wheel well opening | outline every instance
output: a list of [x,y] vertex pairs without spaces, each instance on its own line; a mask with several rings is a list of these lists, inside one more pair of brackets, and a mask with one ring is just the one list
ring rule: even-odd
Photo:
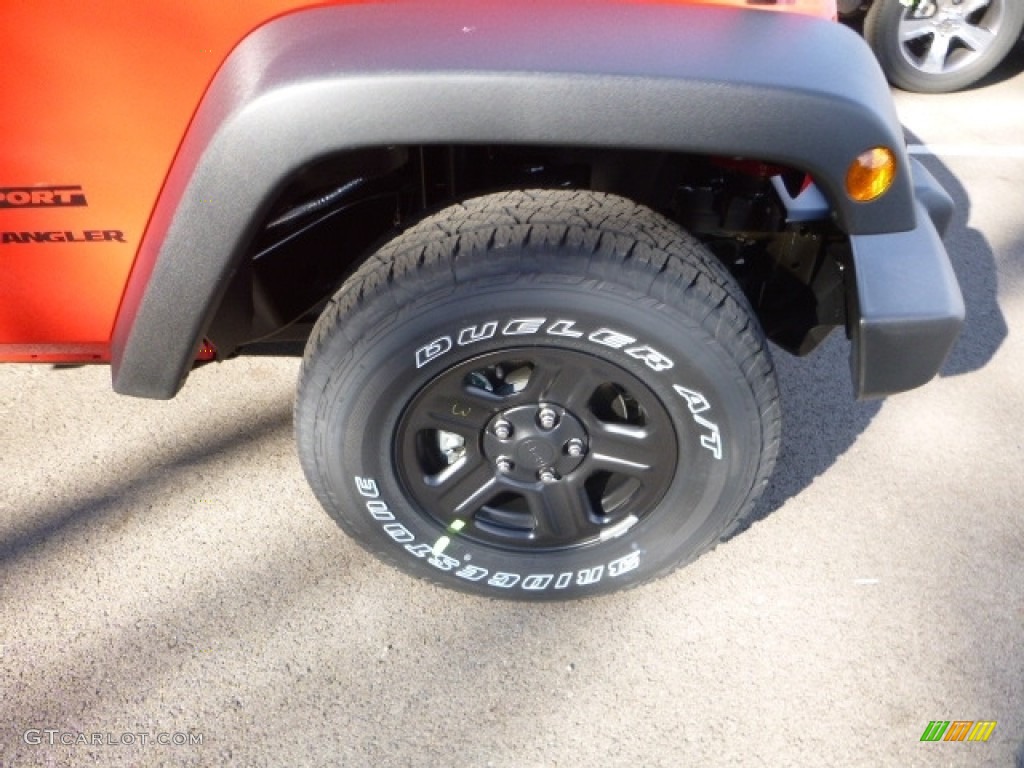
[[777,177],[793,195],[810,180],[804,172],[749,158],[726,158],[648,150],[584,147],[509,145],[419,145],[375,147],[328,156],[297,170],[277,194],[221,304],[208,333],[222,355],[300,350],[325,302],[376,247],[429,214],[461,200],[503,190],[532,188],[593,190],[620,195],[663,214],[705,242],[741,284],[770,337],[793,352],[805,352],[825,335],[821,327],[843,323],[846,306],[841,296],[841,259],[833,246],[842,239],[830,218],[793,226],[771,180]]

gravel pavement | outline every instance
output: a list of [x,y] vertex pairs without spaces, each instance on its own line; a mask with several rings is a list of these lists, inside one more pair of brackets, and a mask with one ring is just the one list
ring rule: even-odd
[[[918,391],[875,403],[853,403],[841,333],[808,360],[777,354],[785,409],[785,439],[776,476],[750,527],[678,574],[625,595],[570,604],[534,606],[491,602],[418,583],[375,561],[335,528],[307,489],[293,447],[290,423],[297,360],[259,358],[203,368],[170,403],[114,396],[106,368],[0,367],[0,765],[409,766],[993,766],[1024,767],[1024,132],[1024,54],[1020,51],[986,87],[949,97],[897,96],[912,142],[944,148],[922,158],[955,195],[959,208],[949,245],[970,313],[964,335],[940,378]],[[988,743],[921,743],[920,737],[931,720],[994,720],[998,723]]]

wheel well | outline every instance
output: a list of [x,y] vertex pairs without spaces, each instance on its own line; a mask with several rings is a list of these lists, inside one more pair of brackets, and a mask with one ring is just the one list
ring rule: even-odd
[[776,175],[795,193],[808,177],[804,173],[746,158],[723,158],[658,151],[584,147],[509,145],[417,145],[373,148],[329,156],[296,171],[275,198],[207,333],[222,358],[238,352],[280,351],[282,345],[300,349],[324,303],[376,247],[429,214],[461,200],[500,190],[534,188],[588,189],[620,195],[669,217],[703,241],[742,284],[769,337],[793,352],[806,352],[846,317],[841,282],[842,259],[834,245],[843,239],[830,219],[788,226],[785,207],[769,180]]

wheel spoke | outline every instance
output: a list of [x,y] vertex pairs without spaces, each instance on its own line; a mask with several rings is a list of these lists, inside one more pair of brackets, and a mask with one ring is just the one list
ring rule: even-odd
[[993,43],[995,39],[995,34],[989,30],[979,27],[966,25],[957,30],[956,37],[975,52],[979,53],[988,49]]
[[649,429],[624,425],[606,424],[592,420],[594,423],[590,425],[591,441],[589,460],[594,468],[635,476],[641,476],[654,470],[665,457],[664,450],[659,444],[656,433]]
[[430,393],[428,397],[420,405],[410,419],[410,425],[414,430],[433,429],[441,429],[456,432],[468,437],[483,428],[497,409],[497,400],[488,393],[457,385],[453,382],[442,382],[440,387]]
[[944,72],[951,42],[949,38],[936,35],[932,40],[927,53],[921,65],[921,70],[930,74],[940,74]]
[[970,17],[978,11],[991,5],[991,0],[966,0],[959,7],[960,14],[965,18]]
[[902,22],[899,26],[899,36],[901,43],[908,43],[930,35],[934,35],[936,30],[933,22],[929,19],[910,19]]
[[459,399],[441,396],[431,399],[423,413],[433,426],[459,432],[464,430],[475,431],[482,429],[495,411],[491,404],[482,402],[477,398],[460,397]]
[[567,407],[576,407],[584,405],[595,390],[606,381],[607,376],[581,360],[557,359],[553,355],[545,357],[535,369],[527,387],[521,395],[530,400],[552,402]]
[[578,543],[599,533],[591,517],[591,506],[582,484],[571,482],[555,482],[542,486],[538,491],[527,494],[527,502],[536,522],[535,537],[547,540]]
[[495,473],[494,469],[478,455],[467,457],[466,463],[438,485],[433,486],[427,485],[436,511],[443,520],[470,515],[484,503],[495,496],[502,486]]

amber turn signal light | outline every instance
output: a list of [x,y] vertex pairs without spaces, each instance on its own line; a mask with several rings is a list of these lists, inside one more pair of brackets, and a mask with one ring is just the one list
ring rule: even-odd
[[846,191],[853,200],[860,202],[870,202],[884,195],[891,186],[896,174],[896,157],[890,149],[883,147],[877,147],[861,153],[849,167],[846,178]]

